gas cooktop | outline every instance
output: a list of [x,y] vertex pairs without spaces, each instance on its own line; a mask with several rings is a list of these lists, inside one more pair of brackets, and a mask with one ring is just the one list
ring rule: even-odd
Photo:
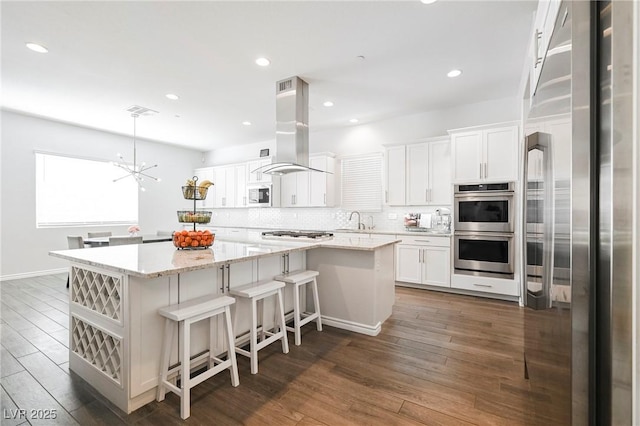
[[294,231],[281,230],[277,231],[268,231],[262,232],[262,239],[284,239],[307,240],[319,241],[322,240],[328,240],[333,238],[333,233],[322,231]]

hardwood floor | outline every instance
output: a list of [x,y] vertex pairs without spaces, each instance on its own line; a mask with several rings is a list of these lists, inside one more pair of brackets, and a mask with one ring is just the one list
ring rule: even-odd
[[[128,416],[116,408],[68,369],[68,294],[65,286],[66,274],[0,282],[1,378],[2,425],[41,424],[29,418],[30,414],[46,414],[46,410],[55,410],[56,419],[47,424],[115,425],[122,424],[151,425],[195,424],[210,425],[324,425],[362,424],[387,425],[502,425],[535,424],[530,415],[533,409],[550,413],[537,424],[555,424],[553,413],[566,408],[557,405],[553,390],[532,390],[523,376],[523,310],[513,303],[397,287],[393,314],[378,337],[363,336],[326,326],[323,332],[316,332],[314,325],[305,326],[301,346],[291,345],[290,354],[282,354],[278,343],[260,351],[259,374],[251,376],[248,358],[239,357],[240,387],[231,387],[228,373],[215,376],[192,390],[191,416],[185,423],[179,418],[179,398],[171,392],[163,403],[152,402]],[[20,416],[18,409],[26,409],[26,416]]]

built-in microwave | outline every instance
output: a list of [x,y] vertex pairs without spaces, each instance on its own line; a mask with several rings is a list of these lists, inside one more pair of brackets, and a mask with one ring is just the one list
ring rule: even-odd
[[514,232],[514,182],[505,183],[456,185],[454,197],[454,231],[502,232]]
[[272,187],[269,185],[261,185],[259,186],[252,186],[247,189],[248,194],[247,198],[249,206],[257,207],[268,207],[272,205]]

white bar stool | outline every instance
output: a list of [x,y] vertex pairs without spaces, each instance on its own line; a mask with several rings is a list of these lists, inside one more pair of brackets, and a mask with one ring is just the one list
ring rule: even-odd
[[[303,270],[292,272],[274,277],[275,280],[284,282],[293,285],[294,309],[293,313],[294,327],[287,327],[287,330],[295,333],[295,345],[298,346],[301,344],[301,327],[311,321],[316,320],[316,327],[318,331],[322,331],[322,326],[318,290],[316,277],[319,275],[319,272],[311,270]],[[314,313],[309,314],[301,312],[300,305],[300,287],[307,284],[311,284],[312,288],[314,304]]]
[[[231,350],[234,346],[234,339],[230,311],[230,306],[235,303],[235,299],[231,297],[214,295],[197,298],[189,301],[169,306],[158,310],[159,314],[165,317],[165,327],[160,366],[160,379],[157,390],[157,401],[163,401],[167,389],[181,397],[181,418],[186,420],[190,415],[190,389],[222,371],[230,369],[232,386],[239,386],[239,379],[235,351]],[[198,356],[195,360],[191,360],[190,349],[190,333],[192,324],[205,319],[210,319],[210,332],[209,351],[204,354],[208,360],[208,370],[192,378],[189,376],[192,363],[202,362],[202,356]],[[214,318],[219,315],[224,315],[226,334],[229,347],[227,360],[222,360],[214,356],[213,330],[215,329]],[[179,322],[179,339],[182,349],[180,365],[169,370],[170,357],[174,336],[173,321]],[[168,375],[175,373],[179,372],[181,383],[181,389],[168,381]]]
[[[251,303],[251,323],[249,334],[250,350],[247,351],[235,345],[235,351],[239,354],[249,357],[251,365],[251,374],[256,374],[258,371],[258,351],[263,348],[276,341],[281,339],[283,353],[288,353],[289,349],[286,330],[286,325],[284,317],[283,293],[284,283],[278,281],[266,280],[230,289],[229,293],[235,296],[249,299]],[[266,331],[266,322],[264,306],[264,299],[272,296],[276,296],[277,305],[276,314],[276,323],[279,323],[279,330],[275,331],[277,324],[274,324],[274,332]],[[261,340],[258,342],[257,334],[258,332],[258,307],[260,308],[261,324]]]

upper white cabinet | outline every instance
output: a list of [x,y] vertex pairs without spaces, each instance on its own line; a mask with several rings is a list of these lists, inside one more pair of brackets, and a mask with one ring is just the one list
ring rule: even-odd
[[406,181],[406,146],[397,146],[386,148],[385,165],[386,175],[385,202],[389,205],[406,205],[405,191]]
[[264,158],[249,161],[247,164],[247,175],[246,180],[247,184],[268,184],[272,182],[272,176],[269,174],[265,174],[260,171],[262,167],[272,163],[272,157]]
[[451,204],[451,189],[450,146],[449,139],[406,146],[406,205]]
[[328,155],[312,156],[309,160],[309,167],[323,171],[327,173],[314,172],[310,172],[309,177],[310,181],[309,200],[310,207],[331,207],[335,206],[336,199],[335,182],[335,177],[336,169],[334,155]]
[[197,184],[207,180],[214,182],[214,185],[209,187],[206,199],[202,201],[197,201],[197,207],[202,208],[210,208],[214,207],[215,199],[215,192],[216,188],[215,184],[214,167],[208,167],[204,168],[199,168],[194,170],[194,174],[198,179]]
[[449,138],[441,138],[428,142],[390,147],[386,151],[386,187],[385,200],[388,205],[443,205],[451,204],[451,169],[450,160],[451,150]]
[[518,177],[518,157],[519,135],[517,124],[502,127],[455,130],[450,131],[451,137],[451,148],[453,183],[516,181]]
[[325,173],[312,171],[306,172],[296,172],[281,176],[280,187],[280,202],[282,207],[329,207],[335,205],[335,158],[334,154],[329,153],[327,154],[310,156],[309,161],[309,167],[327,172]]
[[219,208],[226,207],[232,207],[235,202],[235,170],[233,166],[221,166],[219,167],[214,167],[214,183],[215,189],[214,206]]
[[539,0],[534,26],[534,32],[532,35],[530,77],[530,97],[532,98],[536,92],[542,68],[546,58],[547,52],[560,7],[561,0]]
[[307,207],[309,204],[309,196],[310,172],[295,172],[287,174],[281,176],[281,198],[280,203],[281,207]]
[[235,184],[235,207],[247,207],[247,164],[239,164],[234,166]]
[[247,206],[246,193],[247,166],[244,164],[238,164],[213,167],[214,175],[214,188],[213,207],[222,208],[243,207]]

